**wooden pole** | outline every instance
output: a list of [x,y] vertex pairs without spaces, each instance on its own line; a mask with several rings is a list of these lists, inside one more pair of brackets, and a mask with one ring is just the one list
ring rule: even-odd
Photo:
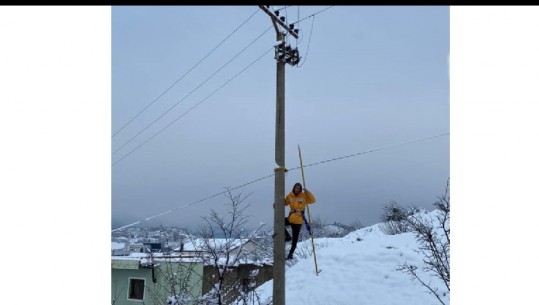
[[[319,272],[317,265],[316,251],[315,250],[314,237],[312,232],[313,228],[311,226],[310,234],[313,251],[314,260],[315,266],[315,272],[318,277]],[[298,144],[298,149],[300,162],[301,174],[302,174],[303,188],[306,189],[305,179],[304,174],[302,162],[302,158],[301,151],[299,146]],[[307,204],[306,206],[308,218],[309,226],[311,223],[309,208],[309,205]]]

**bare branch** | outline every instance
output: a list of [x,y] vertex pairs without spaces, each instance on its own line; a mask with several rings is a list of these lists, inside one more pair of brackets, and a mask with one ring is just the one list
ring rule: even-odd
[[[448,180],[445,193],[434,205],[437,207],[436,228],[433,222],[425,218],[419,213],[412,214],[400,221],[415,234],[419,247],[417,252],[423,255],[423,270],[428,272],[430,275],[440,279],[446,287],[448,292],[450,291],[450,209],[449,184]],[[409,273],[432,293],[433,293],[440,302],[445,305],[438,293],[438,289],[436,289],[429,283],[420,278],[416,271],[417,267],[405,263],[399,270]]]

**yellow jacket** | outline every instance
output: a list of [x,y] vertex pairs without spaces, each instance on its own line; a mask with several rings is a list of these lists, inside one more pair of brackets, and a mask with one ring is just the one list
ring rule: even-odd
[[289,222],[293,224],[303,224],[303,217],[301,212],[304,211],[307,204],[311,204],[316,202],[316,197],[310,192],[306,190],[300,193],[296,196],[293,191],[288,194],[285,198],[285,206],[290,206],[290,212],[288,218]]

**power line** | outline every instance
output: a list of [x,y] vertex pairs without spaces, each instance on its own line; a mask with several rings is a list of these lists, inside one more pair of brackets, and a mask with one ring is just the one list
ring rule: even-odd
[[[303,21],[307,19],[315,16],[330,9],[334,7],[336,5],[333,5],[314,13],[303,18],[304,19],[299,19],[299,5],[298,8],[298,20],[289,24],[298,24],[299,26],[299,22]],[[287,8],[291,6],[289,5],[290,6],[286,6],[280,9],[275,10],[275,11],[279,11]]]
[[[297,65],[298,68],[302,66],[306,60],[309,49],[311,39],[314,25],[314,17],[319,14],[328,10],[335,6],[330,6],[317,12],[310,15],[302,19],[300,19],[300,12],[299,14],[300,9],[298,5],[298,20],[290,24],[291,25],[297,25],[298,30],[300,22],[312,17],[313,19],[311,25],[311,31],[310,31],[308,43],[307,48],[303,62],[301,65]],[[296,38],[296,50],[298,45],[302,41],[304,36],[302,35],[299,42],[298,42]]]
[[[334,158],[322,161],[309,164],[305,165],[303,165],[304,169],[306,167],[317,165],[334,161],[351,157],[364,154],[370,153],[396,147],[399,146],[412,143],[423,141],[440,137],[449,135],[449,133],[445,133],[443,134],[437,135],[425,138],[417,139],[400,143],[388,146],[378,148],[367,151],[352,154],[344,156]],[[294,170],[298,169],[301,167],[298,167],[294,168],[288,170]]]
[[328,10],[333,7],[335,6],[330,6],[326,8],[310,15],[304,18],[290,24],[295,24],[301,22],[299,21],[303,21],[307,19],[315,16],[323,12]]
[[188,113],[198,106],[203,102],[209,98],[225,86],[242,73],[250,67],[255,63],[259,61],[264,56],[274,49],[273,45],[272,47],[259,57],[227,81],[211,93],[205,98],[200,101],[170,123],[160,130],[154,134],[149,138],[136,147],[121,158],[113,163],[112,166],[113,166],[127,157],[144,145],[163,131],[168,128]]
[[307,46],[307,48],[304,59],[303,60],[301,65],[298,65],[298,68],[303,66],[307,58],[308,53],[310,45],[312,35],[314,24],[314,20],[315,20],[314,16],[313,16],[309,38]]
[[[171,213],[181,208],[189,207],[190,206],[213,198],[226,193],[226,192],[241,188],[259,181],[261,181],[272,177],[276,174],[272,174],[251,181],[232,188],[227,188],[227,190],[220,192],[204,198],[166,211],[135,222],[112,230],[112,232],[133,226],[139,224],[143,221],[147,221],[152,219],[158,217]],[[424,141],[449,135],[449,133],[445,133],[438,135],[422,138],[412,140],[391,145],[377,148],[344,156],[329,159],[304,165],[303,166],[304,168],[307,167],[335,161],[356,156],[374,152],[397,147],[408,144]],[[302,168],[300,167],[296,167],[288,170],[288,171],[292,171]]]
[[232,188],[228,188],[227,190],[220,192],[204,198],[172,209],[166,211],[135,222],[112,230],[112,232],[119,230],[139,224],[143,221],[148,221],[154,218],[169,214],[179,209],[191,206],[196,204],[213,198],[226,193],[233,190],[244,187],[248,185],[274,176],[274,174],[263,177]]
[[136,118],[141,114],[164,95],[173,87],[192,71],[227,40],[235,33],[253,17],[260,9],[258,7],[257,10],[252,14],[241,24],[231,33],[207,54],[199,61],[170,86],[156,98],[146,106],[118,130],[111,136],[113,137],[121,131],[127,126]]
[[[297,18],[299,21],[300,16],[300,7],[298,4],[297,11]],[[297,25],[298,30],[300,27],[299,22],[298,21]],[[296,49],[298,46],[298,40],[296,40]]]
[[287,10],[285,9],[289,7],[293,5],[288,5],[286,6],[285,6],[281,8],[277,9],[273,9],[273,11],[276,11]]
[[149,124],[137,133],[126,142],[116,149],[112,154],[113,155],[124,147],[136,138],[146,130],[154,124],[178,105],[201,87],[229,64],[233,61],[246,50],[251,46],[259,39],[272,27],[270,26],[243,49],[217,70],[205,80],[196,87],[185,96]]

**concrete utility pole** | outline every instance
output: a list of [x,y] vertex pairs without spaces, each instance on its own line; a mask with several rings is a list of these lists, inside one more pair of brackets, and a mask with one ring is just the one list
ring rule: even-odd
[[[285,64],[298,65],[300,57],[297,48],[292,50],[290,46],[285,46],[285,38],[287,33],[290,33],[293,37],[298,38],[298,30],[293,31],[293,25],[290,26],[284,23],[285,17],[278,17],[279,12],[271,12],[268,6],[258,6],[267,14],[269,15],[275,28],[277,36],[277,42],[275,56],[277,62],[276,110],[276,127],[275,150],[275,161],[277,166],[275,170],[274,217],[274,250],[273,273],[273,305],[285,305],[285,226],[285,208],[284,204],[285,192],[285,173],[287,170],[285,167]],[[285,29],[284,33],[279,30],[279,26]]]

